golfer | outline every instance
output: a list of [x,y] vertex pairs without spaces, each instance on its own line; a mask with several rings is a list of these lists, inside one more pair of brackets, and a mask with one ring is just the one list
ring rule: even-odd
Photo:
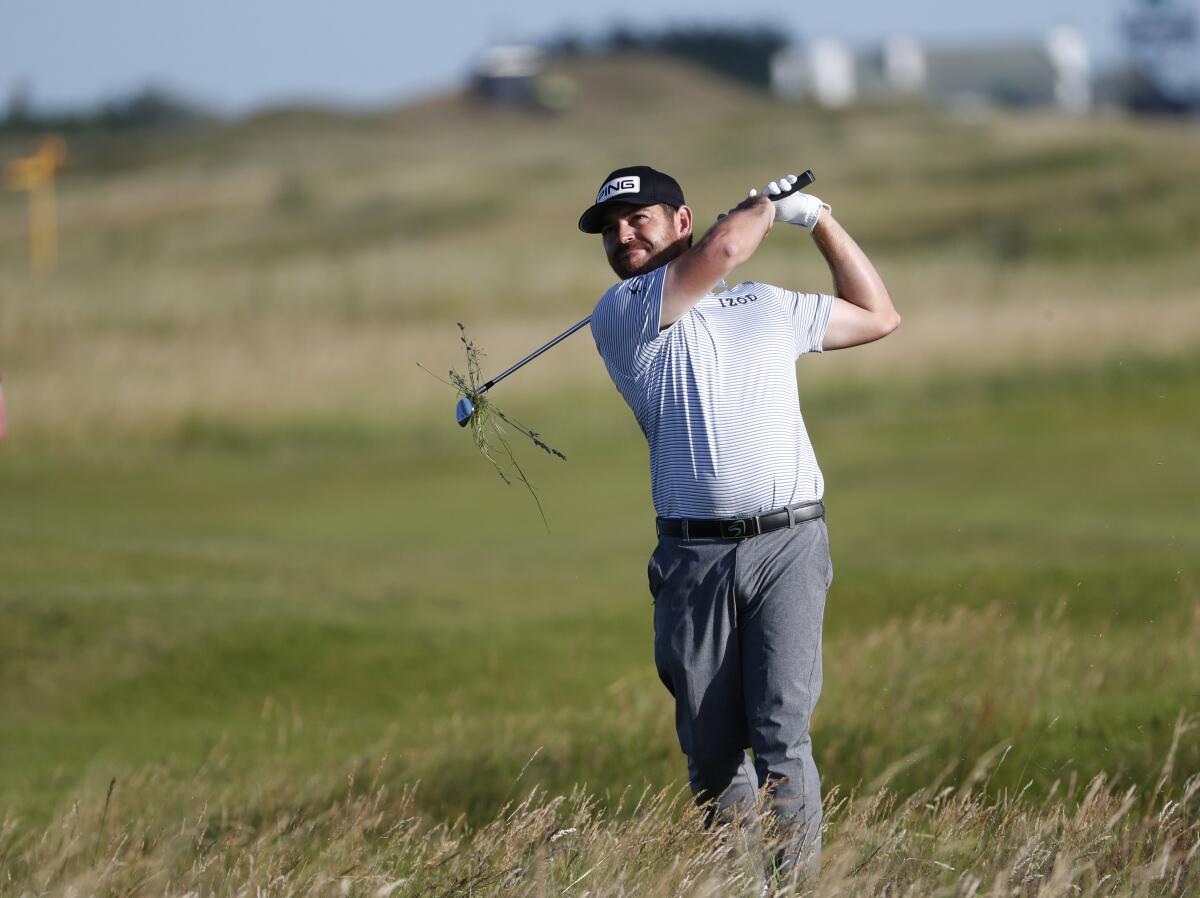
[[[894,331],[901,320],[874,266],[819,198],[794,190],[795,175],[774,181],[735,207],[695,242],[693,214],[676,179],[645,165],[612,171],[578,224],[583,232],[601,235],[608,262],[621,280],[605,293],[593,311],[591,330],[610,377],[632,410],[649,445],[652,498],[656,509],[658,540],[647,570],[654,603],[654,655],[659,675],[675,700],[677,732],[696,799],[708,807],[710,823],[745,815],[763,787],[786,835],[785,848],[775,860],[782,871],[814,872],[819,861],[821,796],[808,728],[822,685],[822,628],[825,597],[833,575],[822,501],[824,483],[801,414],[794,363],[800,355],[872,342]],[[800,227],[832,268],[834,295],[798,292],[749,280],[727,288],[724,278],[751,257],[778,222]]]

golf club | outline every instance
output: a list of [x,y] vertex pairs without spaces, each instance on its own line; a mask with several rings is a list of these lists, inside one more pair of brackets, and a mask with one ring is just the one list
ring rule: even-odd
[[[589,315],[500,374],[483,384],[473,395],[478,396],[489,390],[506,377],[522,367],[577,331],[590,323],[591,319]],[[456,408],[456,418],[459,425],[465,427],[474,413],[475,407],[471,397],[465,396],[458,400]]]
[[[589,315],[494,378],[483,384],[473,395],[477,397],[490,389],[502,380],[591,322],[591,315]],[[471,396],[464,396],[458,400],[456,407],[456,420],[460,426],[465,427],[475,412],[475,405]],[[778,200],[804,189],[815,181],[815,174],[810,170],[805,170],[788,190],[776,195],[772,195],[772,200]]]

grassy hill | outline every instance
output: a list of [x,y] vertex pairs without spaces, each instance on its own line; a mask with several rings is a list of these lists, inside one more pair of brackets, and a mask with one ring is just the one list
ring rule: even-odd
[[[972,878],[1035,891],[1059,880],[1099,894],[1178,894],[1195,886],[1196,814],[1184,784],[1200,767],[1200,746],[1187,727],[1200,707],[1200,528],[1195,513],[1200,364],[1198,132],[1180,124],[878,107],[836,114],[772,101],[668,60],[636,58],[573,63],[580,101],[561,117],[497,112],[456,96],[361,116],[297,109],[202,131],[80,138],[60,182],[61,268],[51,280],[25,275],[24,197],[0,194],[0,364],[12,431],[0,454],[0,802],[5,891],[322,890],[400,894],[559,893],[589,868],[592,894],[729,893],[722,858],[671,798],[634,807],[636,793],[680,790],[684,771],[650,653],[651,608],[641,569],[654,537],[643,443],[584,332],[497,388],[495,400],[566,451],[568,462],[522,453],[550,521],[547,533],[528,495],[503,485],[450,418],[455,393],[427,376],[462,364],[456,320],[489,351],[484,370],[495,373],[587,313],[612,279],[596,241],[574,227],[605,172],[640,161],[675,172],[702,222],[777,174],[813,167],[819,192],[879,265],[905,318],[902,329],[883,343],[798,363],[805,413],[826,475],[836,577],[827,612],[826,687],[814,726],[815,751],[831,801],[826,890],[966,893]],[[825,266],[800,233],[778,227],[741,275],[801,289],[828,289]],[[500,808],[543,789],[516,817]]]

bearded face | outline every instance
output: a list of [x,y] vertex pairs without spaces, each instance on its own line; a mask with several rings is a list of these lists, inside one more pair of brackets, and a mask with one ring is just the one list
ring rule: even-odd
[[691,211],[685,206],[678,209],[662,204],[648,206],[614,203],[612,209],[608,210],[601,232],[604,247],[610,266],[622,280],[656,269],[686,251],[691,233]]

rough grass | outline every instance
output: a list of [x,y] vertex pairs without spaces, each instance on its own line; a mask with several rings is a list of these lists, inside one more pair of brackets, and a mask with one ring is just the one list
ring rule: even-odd
[[[187,779],[152,768],[109,785],[108,791],[73,805],[39,832],[9,817],[0,828],[1,894],[193,894],[420,896],[440,895],[757,896],[761,887],[753,850],[768,854],[775,840],[768,826],[747,858],[743,839],[729,827],[707,832],[687,797],[674,790],[625,791],[616,802],[599,803],[581,787],[554,797],[536,787],[498,808],[494,817],[476,826],[428,819],[416,800],[423,786],[390,787],[390,761],[354,763],[341,782],[329,776],[301,782],[266,773],[250,787],[229,775],[218,749]],[[1200,889],[1200,774],[1184,779],[1174,768],[1174,749],[1196,722],[1180,720],[1160,775],[1153,785],[1124,787],[1099,774],[1088,783],[1072,775],[1039,799],[1020,791],[997,796],[977,788],[996,763],[994,752],[979,759],[966,780],[899,795],[882,783],[826,797],[823,868],[818,880],[777,879],[774,895],[1069,896],[1183,896]]]
[[[523,780],[562,794],[584,779],[599,793],[677,782],[681,772],[668,701],[649,664],[650,608],[641,566],[651,543],[643,450],[627,410],[606,393],[535,403],[535,419],[554,422],[572,461],[532,458],[552,533],[517,489],[503,486],[445,410],[392,429],[361,421],[251,427],[220,421],[197,426],[188,441],[79,450],[7,447],[1,474],[0,708],[6,723],[0,789],[22,813],[43,816],[57,801],[157,760],[184,774],[222,737],[249,781],[275,742],[257,737],[264,708],[286,711],[291,768],[300,779],[383,739],[425,786],[416,800],[432,816],[487,821],[530,756],[542,749]],[[1038,796],[1073,769],[1086,779],[1102,771],[1135,785],[1154,777],[1179,711],[1194,711],[1200,694],[1198,532],[1188,486],[1200,438],[1191,415],[1200,395],[1200,371],[1192,360],[1129,360],[1121,363],[890,387],[859,382],[805,393],[815,440],[825,463],[836,579],[827,614],[827,686],[816,720],[816,752],[827,784],[851,788],[919,751],[892,781],[902,791],[965,773],[974,759],[1000,744],[1014,746],[990,786],[1016,790],[1032,779]],[[1187,741],[1180,761],[1200,770],[1198,747]]]

